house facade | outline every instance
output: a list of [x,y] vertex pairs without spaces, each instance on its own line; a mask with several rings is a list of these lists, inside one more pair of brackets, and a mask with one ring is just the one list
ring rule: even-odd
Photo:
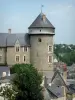
[[11,29],[8,30],[8,33],[0,33],[0,65],[7,65],[11,67],[13,65],[17,63],[27,63],[31,64],[30,63],[34,65],[34,67],[35,67],[40,71],[52,71],[53,69],[53,37],[55,34],[54,35],[55,29],[55,28],[46,17],[46,15],[42,13],[41,12],[38,16],[28,28],[28,33],[23,33],[17,34],[11,33]]

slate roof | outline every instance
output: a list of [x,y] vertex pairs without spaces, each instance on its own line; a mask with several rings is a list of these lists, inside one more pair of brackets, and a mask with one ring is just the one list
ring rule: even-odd
[[62,87],[58,87],[54,84],[52,84],[52,85],[47,87],[47,89],[53,93],[53,94],[59,98],[60,97],[64,97],[64,88]]
[[45,76],[44,85],[45,87],[48,91],[51,98],[57,98],[64,97],[64,88],[61,86],[58,87],[55,83],[53,85],[52,83],[50,87],[48,83],[47,85],[47,81],[48,81],[46,77]]
[[[60,70],[56,70],[52,78],[51,79],[50,83],[52,84],[50,86],[48,80],[49,76],[48,79],[45,75],[44,85],[49,94],[51,99],[53,98],[51,97],[58,98],[64,97],[64,88],[65,86],[66,88],[66,92],[69,93],[75,93],[75,85],[75,81],[73,80],[69,80],[69,78],[65,84],[65,82],[62,76],[59,71]],[[74,83],[74,84],[70,85],[72,84],[69,85],[68,83],[72,83],[73,81]],[[64,86],[64,87],[63,87],[63,86]]]
[[75,79],[67,79],[66,83],[67,85],[74,84],[75,86]]
[[54,74],[51,80],[51,84],[53,82],[54,83],[61,86],[65,86],[68,90],[68,88],[63,78],[58,70],[54,73]]
[[57,96],[48,89],[45,89],[43,93],[44,95],[44,100],[53,100],[59,97],[57,97]]
[[9,34],[7,33],[0,33],[0,47],[6,47],[6,39]]
[[0,66],[0,72],[9,71],[10,70],[8,66]]
[[32,28],[51,28],[55,29],[55,28],[47,18],[46,17],[44,22],[43,17],[44,14],[42,13],[38,15],[38,16],[34,21],[29,27],[29,29]]
[[25,34],[19,33],[21,34],[16,33],[18,34],[12,34],[4,33],[0,33],[0,47],[13,46],[14,46],[17,40],[19,41],[21,47],[22,46],[30,46],[29,39],[29,37],[27,33]]

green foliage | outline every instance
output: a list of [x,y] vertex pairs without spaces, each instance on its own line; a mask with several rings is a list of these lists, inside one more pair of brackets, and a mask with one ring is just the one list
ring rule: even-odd
[[42,87],[40,85],[42,82],[42,75],[39,73],[38,72],[31,64],[18,64],[14,65],[11,69],[12,74],[13,73],[17,73],[16,74],[13,80],[13,85],[12,83],[13,87],[15,87],[15,91],[17,92],[15,100],[43,100]]
[[54,52],[57,57],[59,61],[62,61],[66,63],[66,64],[70,66],[71,65],[74,63],[75,63],[75,45],[70,44],[72,45],[60,44],[55,44],[54,47]]
[[0,90],[0,97],[1,95],[4,99],[4,100],[8,99],[6,100],[15,100],[15,91],[12,89],[13,88],[8,85],[5,86],[1,87]]

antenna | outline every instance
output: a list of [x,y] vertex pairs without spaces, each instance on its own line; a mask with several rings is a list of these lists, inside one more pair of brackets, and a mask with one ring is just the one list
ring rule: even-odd
[[41,5],[41,12],[42,14],[42,9],[44,6],[45,5]]

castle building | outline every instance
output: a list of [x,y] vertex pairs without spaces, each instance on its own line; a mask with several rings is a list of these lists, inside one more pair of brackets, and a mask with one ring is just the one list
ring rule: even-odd
[[[5,84],[10,82],[10,78],[12,78],[12,76],[10,76],[10,71],[9,67],[10,67],[15,64],[19,64],[24,63],[31,64],[39,70],[37,71],[42,71],[44,75],[45,76],[46,76],[42,83],[43,83],[44,87],[44,96],[46,99],[44,100],[72,100],[73,97],[75,100],[75,87],[71,87],[74,85],[70,84],[70,80],[67,81],[67,71],[66,71],[64,66],[64,71],[63,76],[60,70],[55,70],[55,72],[53,72],[54,67],[53,64],[53,54],[54,56],[53,49],[53,38],[55,34],[55,28],[46,17],[46,15],[42,13],[40,13],[36,19],[34,21],[28,28],[28,33],[23,33],[17,34],[11,33],[11,29],[8,30],[8,33],[0,33],[0,83],[3,84],[3,83]],[[3,78],[1,78],[1,73],[2,75]],[[10,66],[8,67],[3,67],[5,66]],[[68,98],[72,97],[71,98],[71,99]],[[1,96],[0,98],[2,99]],[[7,76],[9,77],[6,77]],[[73,81],[72,82],[73,84]]]
[[55,34],[55,28],[46,17],[46,15],[42,13],[40,13],[36,19],[34,21],[28,28],[28,33],[23,33],[17,34],[11,33],[11,29],[8,30],[8,33],[0,33],[0,65],[6,65],[11,66],[17,63],[27,63],[31,64],[30,63],[34,65],[34,67],[35,67],[40,71],[52,71],[53,69],[53,37]]

